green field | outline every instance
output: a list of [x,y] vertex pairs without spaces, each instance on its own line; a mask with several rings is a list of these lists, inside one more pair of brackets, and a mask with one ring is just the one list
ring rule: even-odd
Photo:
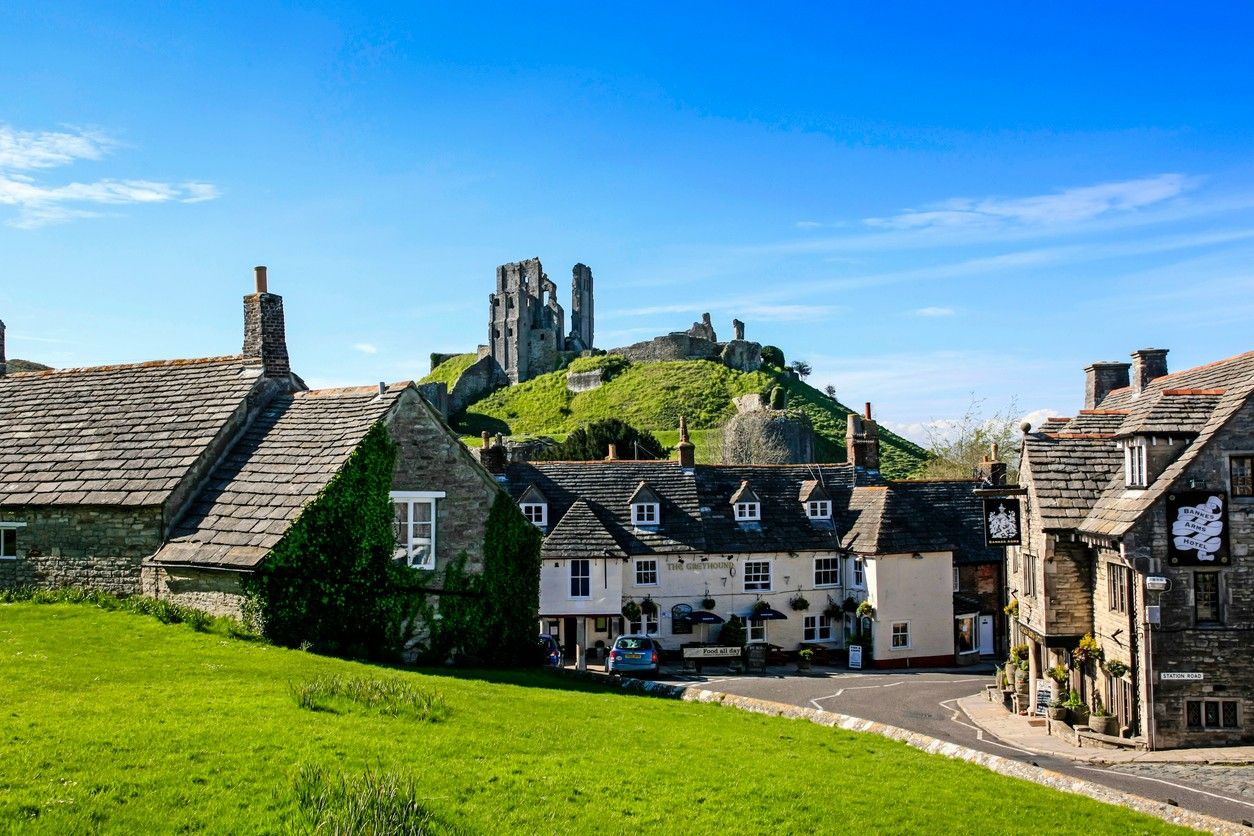
[[[364,815],[408,806],[434,818],[438,831],[553,833],[620,832],[708,833],[913,832],[1155,833],[1173,830],[1158,820],[987,772],[976,766],[918,752],[894,741],[710,705],[691,704],[575,685],[543,672],[460,675],[389,670],[203,633],[134,614],[84,605],[0,603],[0,827],[20,832],[310,832],[328,810],[355,808]],[[372,708],[351,698],[307,699],[315,710],[300,707],[294,690],[308,697],[320,676],[394,685]],[[434,723],[407,703],[387,711],[388,692],[443,696]]]

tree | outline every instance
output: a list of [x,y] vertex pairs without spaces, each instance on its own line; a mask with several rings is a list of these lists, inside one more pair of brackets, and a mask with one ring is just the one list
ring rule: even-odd
[[761,354],[761,358],[764,363],[781,369],[785,367],[785,356],[781,349],[775,346],[768,345],[762,347]]
[[835,401],[837,400],[837,394],[834,385],[829,384],[824,387],[825,394],[832,400]]
[[796,373],[799,377],[803,379],[809,376],[812,372],[812,368],[810,364],[803,360],[798,359],[792,362],[789,366],[790,369]]
[[540,460],[559,461],[590,461],[606,459],[610,443],[616,445],[618,458],[648,460],[669,458],[670,450],[662,445],[651,433],[637,429],[618,419],[605,419],[593,422],[572,432],[564,441],[536,458]]
[[934,421],[927,431],[929,459],[919,474],[921,478],[942,479],[970,479],[975,475],[981,462],[990,455],[992,446],[998,445],[999,459],[1008,463],[1007,482],[1017,482],[1019,423],[1017,399],[1012,398],[1004,409],[985,414],[984,401],[973,394],[964,415],[956,420]]

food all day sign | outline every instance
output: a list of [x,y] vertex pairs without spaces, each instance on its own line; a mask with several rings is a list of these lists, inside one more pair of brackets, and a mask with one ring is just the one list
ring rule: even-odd
[[1169,494],[1167,498],[1168,522],[1171,528],[1168,546],[1168,557],[1171,565],[1186,566],[1204,566],[1227,565],[1229,561],[1227,537],[1227,495],[1220,491],[1183,491]]
[[1017,546],[1021,544],[1020,499],[1011,497],[984,497],[983,504],[984,529],[986,544],[990,546]]

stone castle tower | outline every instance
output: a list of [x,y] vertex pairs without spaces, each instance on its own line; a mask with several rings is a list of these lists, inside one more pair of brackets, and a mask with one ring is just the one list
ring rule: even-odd
[[593,280],[591,270],[581,263],[574,267],[572,281],[572,331],[566,335],[564,310],[556,298],[557,288],[544,272],[540,260],[534,258],[497,267],[496,291],[490,295],[490,318],[488,352],[512,385],[555,370],[562,352],[589,350],[593,343]]

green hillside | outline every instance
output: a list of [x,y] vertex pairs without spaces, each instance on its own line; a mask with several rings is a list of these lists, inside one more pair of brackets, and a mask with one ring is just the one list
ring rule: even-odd
[[[782,371],[766,366],[754,373],[739,372],[714,361],[697,360],[631,364],[613,355],[576,359],[569,370],[582,371],[605,366],[613,376],[606,383],[590,392],[572,394],[567,391],[565,369],[498,391],[472,405],[462,416],[454,416],[455,428],[473,443],[482,431],[512,435],[547,435],[559,438],[585,424],[604,418],[617,418],[654,433],[663,444],[675,445],[679,416],[687,416],[700,462],[717,462],[719,449],[718,427],[736,412],[731,399],[752,392],[765,392],[777,384],[787,389],[789,406],[807,413],[819,437],[819,461],[844,461],[846,418],[851,410],[800,380],[795,380]],[[881,470],[890,478],[905,478],[916,472],[927,455],[921,447],[881,428]],[[424,380],[443,379],[444,367],[460,360],[453,357]]]
[[451,392],[453,387],[463,372],[477,361],[478,356],[475,352],[455,355],[446,360],[433,369],[428,375],[417,382],[421,384],[435,382],[445,382]]
[[989,772],[974,764],[925,753],[883,737],[708,705],[630,695],[537,670],[479,674],[441,669],[422,672],[376,667],[161,624],[157,620],[85,605],[0,603],[0,692],[4,753],[0,761],[0,832],[28,834],[261,833],[831,833],[849,823],[865,833],[939,832],[1032,828],[1049,833],[1172,833],[1184,831],[1134,812]]

